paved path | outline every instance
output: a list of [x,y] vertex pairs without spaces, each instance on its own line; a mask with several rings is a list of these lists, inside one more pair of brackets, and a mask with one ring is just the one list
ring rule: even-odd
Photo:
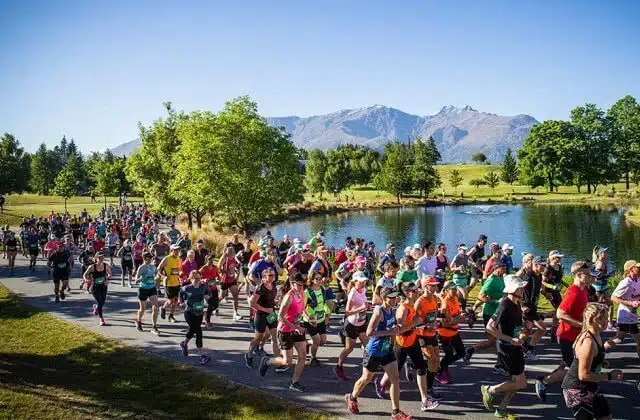
[[[57,304],[52,299],[52,281],[48,280],[44,263],[40,260],[34,273],[28,271],[25,260],[19,256],[14,277],[7,277],[6,260],[0,260],[0,278],[3,284],[22,296],[27,304],[131,346],[137,347],[177,362],[197,365],[197,355],[183,358],[178,346],[186,331],[186,323],[181,316],[177,316],[179,323],[173,324],[160,320],[160,336],[154,336],[147,330],[141,333],[136,330],[134,323],[137,307],[136,290],[111,283],[105,309],[105,317],[109,326],[99,327],[96,318],[91,314],[92,296],[79,290],[80,269],[76,265],[71,282],[73,291],[64,302]],[[202,369],[213,374],[224,376],[238,383],[260,388],[313,409],[325,411],[340,417],[349,417],[341,397],[351,390],[354,381],[360,374],[361,350],[354,350],[345,367],[349,382],[337,381],[331,369],[340,351],[340,342],[337,333],[338,318],[334,319],[328,346],[320,349],[319,354],[323,367],[305,369],[301,382],[310,389],[307,393],[301,394],[288,389],[289,374],[275,374],[272,370],[262,379],[256,369],[250,370],[245,366],[243,356],[251,336],[246,321],[235,322],[230,318],[231,308],[229,303],[221,305],[221,313],[213,330],[205,330],[205,346],[210,350],[213,361]],[[477,354],[470,366],[454,365],[452,371],[456,383],[437,388],[445,398],[442,405],[435,410],[424,414],[420,411],[419,394],[415,383],[401,382],[401,395],[403,411],[418,418],[457,419],[493,419],[493,414],[486,411],[482,406],[479,389],[480,384],[498,382],[501,378],[491,373],[496,354]],[[633,345],[628,342],[608,356],[612,368],[622,368],[628,376],[629,381],[620,383],[605,383],[602,388],[608,397],[615,419],[640,419],[640,397],[631,380],[640,379],[640,364]],[[525,391],[514,398],[512,409],[523,418],[570,418],[561,398],[559,386],[554,386],[549,393],[548,404],[542,404],[537,400],[531,384]],[[376,398],[373,385],[369,385],[359,399],[362,414],[351,418],[366,419],[389,418],[390,402]],[[541,360],[527,365],[527,376],[532,379],[540,372],[550,372],[560,358],[559,349],[545,338],[539,350]],[[483,334],[478,327],[470,330],[463,326],[462,336],[467,345],[482,338]],[[119,277],[119,269],[114,268],[114,279]],[[242,313],[247,315],[247,307],[243,304]],[[145,316],[146,321],[151,320],[149,311]]]

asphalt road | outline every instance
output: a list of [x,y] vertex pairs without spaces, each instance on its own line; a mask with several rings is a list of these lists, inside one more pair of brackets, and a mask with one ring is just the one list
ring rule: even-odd
[[[150,311],[145,316],[145,332],[137,331],[134,324],[137,308],[137,290],[120,286],[118,266],[114,267],[114,280],[110,286],[104,313],[108,325],[101,327],[91,312],[93,300],[91,295],[78,289],[80,282],[80,269],[78,265],[74,268],[71,282],[72,292],[65,301],[55,304],[53,297],[53,282],[49,279],[42,258],[33,274],[28,270],[26,261],[19,255],[14,276],[9,278],[5,259],[0,261],[0,278],[3,284],[24,298],[27,304],[110,338],[179,363],[192,364],[209,373],[225,377],[234,382],[262,389],[311,409],[324,411],[339,417],[366,419],[390,418],[390,401],[377,399],[372,384],[368,386],[359,399],[361,414],[353,417],[346,410],[343,395],[351,390],[354,382],[361,373],[361,349],[355,350],[344,365],[349,380],[345,382],[336,379],[332,371],[341,347],[337,333],[340,317],[332,319],[328,345],[318,351],[321,367],[305,369],[301,381],[309,389],[305,394],[288,390],[289,374],[275,374],[272,369],[265,377],[260,377],[256,369],[247,369],[243,357],[252,334],[246,321],[233,321],[231,303],[225,303],[220,306],[220,316],[214,320],[215,328],[205,331],[204,346],[209,349],[213,361],[206,366],[200,367],[195,353],[186,358],[182,356],[178,344],[188,329],[182,315],[175,316],[179,321],[175,325],[159,319],[160,336],[149,333]],[[415,382],[401,381],[401,409],[416,418],[447,419],[492,419],[494,414],[485,410],[481,402],[480,385],[500,382],[501,378],[490,371],[496,359],[495,352],[477,354],[469,367],[458,362],[451,367],[454,383],[437,387],[445,399],[437,409],[425,413],[420,411],[420,398]],[[559,347],[546,337],[538,348],[540,360],[526,364],[526,370],[530,386],[512,400],[511,410],[522,418],[571,419],[562,399],[559,385],[550,387],[547,404],[539,402],[535,396],[532,379],[541,374],[553,370],[560,358]],[[620,368],[626,373],[625,381],[605,383],[600,389],[607,395],[615,419],[640,419],[640,397],[634,382],[640,378],[640,365],[634,344],[629,340],[607,356],[611,368]],[[483,338],[482,328],[476,327],[470,331],[465,325],[461,330],[465,344],[471,344]],[[241,314],[248,315],[247,304],[242,303]]]

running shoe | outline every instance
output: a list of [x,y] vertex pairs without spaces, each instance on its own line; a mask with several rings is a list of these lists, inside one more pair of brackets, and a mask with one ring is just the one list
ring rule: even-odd
[[200,358],[200,362],[199,360],[200,365],[205,365],[211,361],[211,358],[209,356],[205,355],[201,355]]
[[213,323],[209,322],[206,322],[205,326],[208,330],[209,329],[213,328]]
[[422,401],[421,407],[421,411],[428,411],[436,408],[440,405],[440,401],[434,400],[430,398],[426,398],[426,399]]
[[236,321],[240,321],[244,318],[242,316],[237,313],[234,313],[234,320]]
[[343,366],[336,365],[333,369],[333,371],[337,379],[344,381],[347,381],[348,379],[345,374]]
[[59,296],[57,294],[55,297],[55,301],[56,303],[60,302]]
[[383,375],[376,375],[376,377],[374,381],[375,389],[376,394],[379,399],[386,399],[385,390],[386,389],[382,386],[381,382]]
[[427,395],[430,399],[438,401],[442,400],[442,395],[436,392],[435,388],[433,388],[427,391]]
[[359,410],[357,400],[352,399],[350,393],[348,393],[343,396],[347,405],[348,410],[353,414],[359,414]]
[[535,391],[537,396],[540,401],[546,402],[546,390],[547,386],[540,378],[535,380]]
[[177,321],[174,316],[173,314],[169,314],[168,319],[169,321],[173,323],[177,323]]
[[435,380],[440,384],[447,384],[449,383],[449,379],[447,377],[446,372],[442,371],[443,372],[440,372],[436,375]]
[[65,295],[64,291],[61,290],[60,293],[60,299],[63,300],[65,299]]
[[159,331],[157,327],[155,326],[153,326],[151,330],[151,333],[155,335],[159,335]]
[[247,352],[244,356],[246,366],[249,368],[252,368],[253,366],[253,357],[248,353]]
[[99,322],[100,327],[101,326],[105,326],[106,324],[105,320],[102,317]]
[[188,356],[188,343],[185,341],[181,341],[179,344],[182,351],[183,356]]
[[492,373],[506,377],[512,376],[511,375],[507,370],[502,367],[497,367],[497,366],[492,369]]
[[268,359],[265,355],[264,357],[262,357],[259,367],[259,372],[261,376],[265,376],[269,368]]
[[[281,373],[285,373],[289,371],[290,369],[290,367],[288,366],[279,366],[275,368],[275,373],[279,374]],[[264,356],[267,357],[269,356]]]
[[142,332],[144,331],[142,327],[142,323],[141,323],[137,321],[136,322],[136,327],[138,331]]
[[93,315],[97,316],[98,315],[97,306],[96,304],[93,304]]
[[511,420],[516,420],[520,418],[516,415],[510,413],[505,410],[496,409],[494,415],[494,417],[499,418],[503,418]]
[[166,310],[163,305],[163,307],[161,307],[160,315],[162,319],[166,319]]
[[219,310],[217,308],[214,312],[214,313],[217,318],[220,314]]
[[405,375],[406,379],[408,382],[412,382],[415,378],[415,376],[412,368],[410,367],[408,363],[406,363],[404,367]]
[[321,362],[316,358],[311,358],[310,365],[310,367],[319,367],[321,366]]
[[473,346],[470,346],[466,348],[464,358],[463,356],[463,360],[464,364],[469,365],[471,361],[471,359],[474,354],[475,350]]
[[468,325],[470,329],[472,329],[477,319],[475,312],[472,311],[474,310],[470,310],[467,315],[468,321]]
[[398,411],[398,412],[394,414],[392,413],[391,419],[394,420],[410,420],[414,419],[410,416],[401,411]]
[[133,286],[132,282],[128,282],[128,286],[129,288],[133,288]]
[[495,409],[493,403],[494,395],[489,392],[489,385],[481,385],[481,392],[483,404],[487,410],[492,411]]
[[299,392],[306,392],[307,390],[307,388],[302,385],[298,382],[290,382],[289,385],[289,389]]

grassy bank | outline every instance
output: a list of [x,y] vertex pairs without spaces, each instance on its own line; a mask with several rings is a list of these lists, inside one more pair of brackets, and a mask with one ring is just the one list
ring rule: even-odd
[[31,419],[141,418],[283,419],[294,419],[298,418],[321,419],[322,415],[287,408],[273,397],[257,398],[257,391],[242,388],[191,367],[179,365],[122,345],[27,306],[0,284],[0,367],[2,374],[0,385],[0,418]]

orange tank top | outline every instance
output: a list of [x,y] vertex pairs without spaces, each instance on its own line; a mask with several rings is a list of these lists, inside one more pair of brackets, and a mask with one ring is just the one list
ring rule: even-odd
[[[446,298],[443,299],[444,311],[446,311],[446,318],[452,319],[460,315],[460,306],[457,297],[455,297],[450,299]],[[455,336],[459,331],[459,324],[451,324],[446,327],[441,327],[438,332],[440,336],[447,338]]]
[[[421,294],[416,303],[416,316],[426,323],[431,324],[436,321],[438,314],[438,299],[434,296],[428,298]],[[423,327],[418,327],[416,330],[417,335],[421,337],[435,337],[436,333],[436,329],[430,330]]]
[[[411,328],[411,329],[401,334],[396,335],[396,341],[399,346],[403,348],[411,347],[416,341],[416,332],[415,328]],[[404,326],[412,325],[411,324],[416,315],[414,307],[406,302],[403,302],[402,304],[407,312],[403,325]]]

